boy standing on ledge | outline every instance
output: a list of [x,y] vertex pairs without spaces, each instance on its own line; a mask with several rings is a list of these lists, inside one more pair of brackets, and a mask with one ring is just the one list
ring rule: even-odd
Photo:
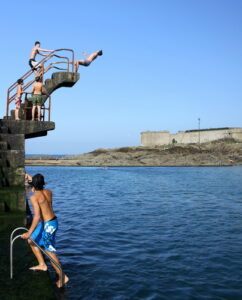
[[41,113],[42,96],[43,92],[43,87],[42,78],[39,76],[38,75],[35,79],[35,83],[33,84],[32,95],[32,104],[33,102],[32,111],[32,121],[35,120],[35,111],[37,107],[37,117],[38,121],[40,121]]
[[18,85],[17,86],[17,91],[15,99],[15,120],[20,120],[19,117],[19,112],[21,104],[21,97],[23,93],[22,88],[23,83],[23,79],[22,78],[17,80]]
[[[32,182],[29,183],[33,186],[32,192],[35,192],[30,198],[34,212],[33,220],[31,226],[28,231],[21,236],[24,239],[28,239],[31,237],[38,245],[42,247],[47,254],[57,263],[60,265],[60,261],[55,253],[56,252],[55,245],[55,238],[56,232],[58,228],[58,222],[57,218],[54,213],[52,205],[52,194],[51,190],[44,189],[45,182],[44,178],[41,174],[37,174],[32,177]],[[38,261],[38,265],[30,268],[30,270],[34,270],[47,271],[47,266],[45,262],[42,254],[40,250],[29,240],[28,241],[33,252]],[[56,283],[59,288],[63,286],[60,280],[60,271],[58,267],[53,263],[51,263],[59,277],[59,279]],[[63,281],[65,285],[69,280],[69,279],[63,272]],[[26,178],[31,181],[31,176],[26,174]]]

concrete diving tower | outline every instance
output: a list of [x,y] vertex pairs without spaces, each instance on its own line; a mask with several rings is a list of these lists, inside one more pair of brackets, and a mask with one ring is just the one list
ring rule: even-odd
[[[25,164],[25,139],[28,139],[47,135],[48,131],[55,129],[55,123],[50,121],[31,121],[31,115],[32,99],[28,98],[21,106],[20,115],[21,120],[14,120],[12,110],[10,116],[6,115],[4,119],[0,119],[0,212],[19,211],[26,211],[26,196],[24,184]],[[76,72],[57,72],[52,73],[51,78],[45,80],[44,89],[49,96],[57,89],[63,87],[72,87],[80,79],[80,74]],[[44,106],[48,96],[42,95],[42,105]],[[31,80],[32,83],[26,85],[26,90],[35,80]],[[8,100],[13,99],[14,95],[10,97],[8,92]],[[27,108],[30,113],[25,113]]]

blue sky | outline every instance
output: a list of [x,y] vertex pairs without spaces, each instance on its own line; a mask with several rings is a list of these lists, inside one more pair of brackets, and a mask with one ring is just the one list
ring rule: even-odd
[[168,130],[172,132],[198,128],[198,118],[201,118],[201,128],[224,127],[242,127],[242,17],[242,0],[155,0],[145,1],[141,0],[65,1],[60,0],[35,2],[27,0],[22,2],[9,0],[2,3],[0,14],[1,42],[1,58],[0,109],[1,117],[5,116],[6,92],[11,84],[28,70],[28,57],[33,44],[37,40],[41,40],[41,47],[49,49],[70,48],[75,50],[77,58],[81,58],[82,51],[92,52],[103,48],[104,55],[97,59],[89,68],[80,68],[80,81],[72,88],[61,88],[52,95],[52,119],[56,124],[56,130],[49,132],[47,137],[26,140],[26,153],[69,154],[83,153],[99,148],[110,148],[136,145],[140,145],[140,132],[150,130]]

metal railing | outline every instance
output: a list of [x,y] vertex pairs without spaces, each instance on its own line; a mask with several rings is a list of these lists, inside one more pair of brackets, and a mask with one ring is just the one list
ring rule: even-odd
[[[51,95],[48,95],[47,99],[46,99],[44,104],[41,105],[41,115],[40,117],[41,121],[45,121],[45,111],[48,111],[48,122],[50,122],[51,110]],[[31,121],[32,117],[32,106],[29,106],[29,102],[26,94],[24,101],[23,111],[24,120],[30,119]],[[45,104],[48,100],[48,106],[45,105]],[[28,114],[28,112],[29,110],[31,115]]]
[[[14,229],[11,234],[10,237],[10,278],[13,279],[13,245],[15,241],[16,240],[22,236],[20,235],[18,235],[13,238],[15,232],[19,230],[29,231],[28,230],[28,229],[24,227],[19,227],[15,229]],[[61,286],[63,286],[64,282],[63,270],[62,269],[60,265],[55,261],[54,261],[52,257],[47,253],[31,238],[29,238],[34,245],[47,257],[49,258],[51,262],[55,264],[55,266],[59,269],[60,273],[60,278]]]
[[[42,68],[42,77],[46,73],[52,68],[68,71],[66,72],[70,72],[70,64],[71,66],[71,72],[76,72],[75,67],[74,56],[74,50],[65,48],[61,49],[56,49],[41,60],[38,63],[35,67],[36,68]],[[8,88],[7,93],[6,116],[7,120],[9,116],[9,107],[10,103],[14,100],[17,94],[15,90],[14,94],[11,93],[16,89],[16,88],[18,84],[16,81]],[[54,57],[60,58],[65,60],[67,61],[55,62],[50,63],[45,69],[45,63],[49,61],[49,60]],[[69,58],[69,57],[64,56],[60,56],[54,53],[61,51],[67,51],[71,52],[71,62]],[[35,72],[31,69],[21,77],[18,79],[22,79],[25,80],[33,74]],[[24,91],[25,91],[34,83],[35,79],[32,79],[24,85],[22,89]],[[66,63],[68,67],[64,68],[59,68],[53,65],[57,64],[58,63]]]

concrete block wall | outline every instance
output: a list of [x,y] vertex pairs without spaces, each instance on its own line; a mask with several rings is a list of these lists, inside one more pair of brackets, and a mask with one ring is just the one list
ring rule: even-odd
[[149,131],[145,132],[142,132],[141,135],[141,145],[144,146],[152,146],[169,144],[170,142],[170,136],[169,131]]
[[201,143],[209,142],[222,139],[228,138],[232,138],[239,141],[242,141],[242,128],[220,128],[216,129],[204,129],[200,130],[180,131],[175,134],[170,134],[169,131],[151,131],[141,132],[141,146],[151,146],[168,145],[176,142],[180,144]]
[[0,211],[26,211],[26,197],[24,185],[25,163],[25,139],[28,138],[46,135],[48,130],[53,130],[56,125],[52,122],[45,122],[27,121],[23,120],[19,121],[11,120],[0,120]]

